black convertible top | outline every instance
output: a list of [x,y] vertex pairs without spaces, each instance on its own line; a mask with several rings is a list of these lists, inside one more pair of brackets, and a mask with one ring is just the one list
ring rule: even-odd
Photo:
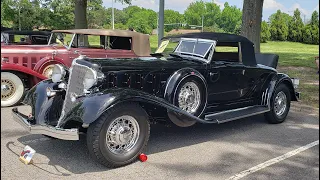
[[185,38],[195,38],[206,39],[215,40],[223,42],[240,42],[244,43],[253,44],[252,42],[245,37],[239,35],[224,33],[206,32],[202,32],[200,33],[193,33],[181,34],[177,35],[169,36],[162,38],[162,40],[168,39]]
[[41,35],[48,36],[52,33],[49,31],[27,31],[11,30],[6,30],[1,32],[2,33],[7,33],[11,35],[13,34],[22,35]]
[[216,40],[218,45],[223,44],[228,46],[232,44],[240,42],[241,44],[241,51],[243,64],[251,66],[255,66],[256,65],[256,61],[254,49],[254,44],[249,40],[245,37],[239,35],[224,33],[206,32],[203,32],[199,33],[191,33],[168,36],[161,39],[164,40],[173,39],[174,41],[183,38],[196,38],[203,39]]

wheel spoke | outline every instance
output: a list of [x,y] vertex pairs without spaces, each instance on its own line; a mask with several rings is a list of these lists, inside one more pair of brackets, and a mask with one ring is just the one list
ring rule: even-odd
[[125,115],[120,117],[119,117],[114,120],[113,121],[108,128],[106,134],[106,143],[108,148],[112,153],[117,154],[123,154],[131,150],[136,144],[139,137],[140,132],[139,127],[137,120],[133,117],[131,116]]

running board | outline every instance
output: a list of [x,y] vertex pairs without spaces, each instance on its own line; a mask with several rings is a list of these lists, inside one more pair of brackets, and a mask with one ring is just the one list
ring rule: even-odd
[[264,113],[270,111],[268,107],[266,106],[251,106],[243,108],[242,108],[225,111],[207,115],[205,116],[205,120],[208,121],[213,121],[218,124],[219,124],[235,120],[240,119],[247,117],[256,115]]

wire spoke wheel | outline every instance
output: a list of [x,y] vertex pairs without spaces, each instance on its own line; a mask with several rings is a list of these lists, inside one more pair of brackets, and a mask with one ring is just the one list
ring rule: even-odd
[[286,110],[287,106],[287,99],[286,94],[282,91],[280,91],[277,95],[274,101],[274,108],[275,114],[279,117],[283,115],[283,114]]
[[130,151],[136,144],[138,139],[139,139],[140,131],[139,126],[137,120],[133,117],[128,115],[124,115],[117,118],[111,122],[108,128],[106,135],[106,143],[109,150],[113,153],[118,155],[120,154],[124,154]]
[[180,91],[178,95],[178,105],[181,109],[186,111],[191,114],[196,112],[199,107],[201,103],[200,89],[199,88],[196,83],[192,82],[187,82],[182,86]]
[[16,91],[16,87],[14,83],[14,82],[10,81],[12,80],[6,79],[1,79],[1,100],[7,100],[13,97]]

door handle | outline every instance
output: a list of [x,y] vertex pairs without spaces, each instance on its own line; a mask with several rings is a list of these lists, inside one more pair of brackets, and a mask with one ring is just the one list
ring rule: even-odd
[[210,76],[214,76],[219,74],[219,72],[210,72],[210,74],[209,72]]

